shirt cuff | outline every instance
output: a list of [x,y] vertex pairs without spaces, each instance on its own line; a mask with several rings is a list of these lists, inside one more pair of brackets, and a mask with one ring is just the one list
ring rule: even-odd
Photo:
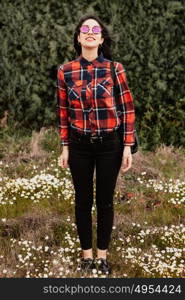
[[61,146],[68,146],[69,145],[69,141],[61,141]]
[[133,143],[124,143],[124,146],[133,146],[135,144]]

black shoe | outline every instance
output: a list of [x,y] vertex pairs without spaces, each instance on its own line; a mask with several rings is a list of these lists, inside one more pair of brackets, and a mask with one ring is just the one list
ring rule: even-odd
[[96,258],[97,263],[97,267],[98,271],[101,271],[103,275],[104,274],[111,274],[111,268],[107,260],[108,259],[102,258]]
[[81,260],[80,267],[79,265],[78,270],[88,272],[90,271],[91,272],[93,268],[94,270],[96,267],[95,262],[94,264],[94,259],[92,258],[82,258]]

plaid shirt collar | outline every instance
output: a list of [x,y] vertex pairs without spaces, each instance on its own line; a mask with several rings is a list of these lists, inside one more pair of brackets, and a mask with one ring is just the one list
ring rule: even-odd
[[100,63],[104,61],[104,57],[102,51],[101,54],[95,59],[91,61],[89,61],[82,56],[82,54],[76,59],[79,60],[82,66],[82,67],[87,66],[92,64],[92,65],[96,66],[97,63]]

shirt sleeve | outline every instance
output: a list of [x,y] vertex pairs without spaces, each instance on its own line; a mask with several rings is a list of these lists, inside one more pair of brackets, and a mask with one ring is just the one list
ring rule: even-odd
[[68,119],[69,113],[68,106],[67,87],[65,82],[64,77],[63,65],[60,65],[57,72],[57,109],[58,123],[58,127],[61,144],[62,146],[70,144],[69,143],[68,136],[69,124]]
[[123,119],[122,117],[123,122],[124,134],[124,138],[123,142],[125,146],[127,145],[129,146],[134,145],[135,137],[134,138],[135,124],[135,109],[132,95],[130,90],[129,89],[127,80],[126,76],[126,72],[122,64],[117,62],[115,66],[117,81],[118,85],[117,87],[119,98],[119,105],[120,109],[123,114]]

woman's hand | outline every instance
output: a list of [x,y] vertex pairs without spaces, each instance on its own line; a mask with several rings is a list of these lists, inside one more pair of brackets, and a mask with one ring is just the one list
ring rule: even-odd
[[59,166],[61,166],[63,168],[67,168],[70,166],[68,165],[69,151],[68,146],[64,146],[62,152],[63,153],[59,156],[58,161]]
[[122,168],[123,172],[124,172],[128,171],[131,167],[132,163],[132,159],[131,148],[130,146],[124,146],[123,157],[123,170]]

